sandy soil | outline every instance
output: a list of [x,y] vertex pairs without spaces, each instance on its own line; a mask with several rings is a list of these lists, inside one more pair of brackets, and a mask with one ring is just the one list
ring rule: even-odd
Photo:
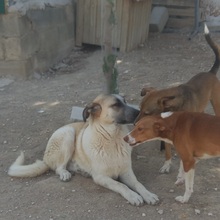
[[[220,162],[218,158],[200,162],[197,166],[194,192],[188,204],[178,204],[173,198],[184,193],[184,186],[178,187],[174,186],[178,168],[179,159],[173,151],[174,158],[171,174],[159,174],[159,170],[164,161],[164,153],[159,151],[159,142],[145,144],[134,149],[132,157],[134,171],[138,179],[151,191],[158,195],[160,199],[160,203],[154,206],[147,205],[136,207],[129,204],[119,195],[95,184],[91,179],[76,174],[70,182],[62,183],[53,171],[36,178],[24,179],[18,179],[7,176],[7,169],[16,158],[21,150],[25,150],[26,162],[29,163],[42,158],[45,147],[49,137],[59,127],[70,122],[70,115],[72,106],[83,106],[103,91],[102,69],[101,71],[103,51],[84,48],[84,50],[77,49],[67,58],[43,75],[36,73],[34,78],[26,81],[14,81],[8,85],[0,87],[0,124],[1,128],[0,137],[0,220],[13,220],[40,219],[45,220],[76,219],[118,219],[122,220],[145,219],[151,220],[204,219],[220,219],[219,203],[220,199]],[[184,33],[165,33],[163,34],[151,34],[147,43],[139,48],[127,54],[118,54],[119,86],[120,93],[124,94],[129,102],[133,104],[138,104],[141,98],[139,94],[142,87],[146,85],[160,88],[187,81],[198,72],[209,70],[214,60],[214,54],[207,45],[202,34],[198,35],[190,41]],[[220,43],[220,33],[212,33],[213,38]],[[208,106],[207,111],[212,114],[212,109]]]

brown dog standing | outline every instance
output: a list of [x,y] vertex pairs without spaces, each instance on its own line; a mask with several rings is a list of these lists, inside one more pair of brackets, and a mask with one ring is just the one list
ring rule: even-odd
[[[212,49],[215,54],[215,61],[212,67],[209,72],[202,72],[196,75],[192,78],[186,83],[175,87],[158,90],[151,88],[146,88],[142,89],[141,95],[144,96],[140,104],[140,112],[136,120],[136,122],[146,115],[156,114],[167,111],[182,111],[203,112],[210,100],[216,115],[220,115],[220,83],[216,75],[218,71],[220,64],[220,46],[215,43],[211,38],[207,27],[205,24],[205,38],[207,42]],[[166,151],[166,160],[163,167],[160,170],[161,173],[169,172],[171,164],[171,145],[166,145],[165,147]]]
[[134,146],[147,141],[159,139],[169,143],[174,144],[175,148],[181,159],[181,165],[179,171],[178,178],[175,184],[178,185],[185,182],[185,192],[183,196],[176,197],[176,201],[183,203],[187,203],[193,191],[195,164],[198,159],[205,159],[220,156],[220,116],[214,116],[203,113],[189,112],[176,112],[172,113],[168,112],[169,113],[161,113],[161,115],[153,115],[144,117],[139,121],[137,123],[132,131],[124,137],[124,140],[132,146]]

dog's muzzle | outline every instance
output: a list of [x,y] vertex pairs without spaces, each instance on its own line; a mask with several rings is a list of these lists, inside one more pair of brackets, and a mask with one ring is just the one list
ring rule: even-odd
[[133,124],[137,116],[138,116],[140,111],[139,110],[136,106],[132,105],[125,105],[124,108],[123,115],[120,116],[122,117],[118,117],[117,122],[119,124]]

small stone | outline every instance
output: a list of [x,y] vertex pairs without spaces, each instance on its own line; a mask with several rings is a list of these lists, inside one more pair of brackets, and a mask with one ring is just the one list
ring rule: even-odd
[[129,70],[126,70],[122,73],[126,73],[125,74],[129,72]]
[[209,211],[208,216],[213,216],[213,213],[210,213]]
[[202,212],[198,209],[195,209],[195,214],[198,215]]
[[42,109],[38,111],[38,113],[42,113],[46,112]]
[[163,214],[163,210],[158,210],[158,212],[161,216]]
[[142,217],[145,217],[147,215],[144,213],[142,213]]

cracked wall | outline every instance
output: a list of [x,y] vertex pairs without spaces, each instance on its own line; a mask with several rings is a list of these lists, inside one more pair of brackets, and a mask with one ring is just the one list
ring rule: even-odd
[[30,76],[35,72],[43,72],[57,62],[67,56],[74,47],[75,43],[74,30],[74,7],[72,3],[64,6],[56,7],[46,6],[44,10],[41,9],[29,10],[23,15],[19,13],[11,13],[4,15],[0,15],[0,76],[7,75],[11,75],[17,78],[26,78]]

